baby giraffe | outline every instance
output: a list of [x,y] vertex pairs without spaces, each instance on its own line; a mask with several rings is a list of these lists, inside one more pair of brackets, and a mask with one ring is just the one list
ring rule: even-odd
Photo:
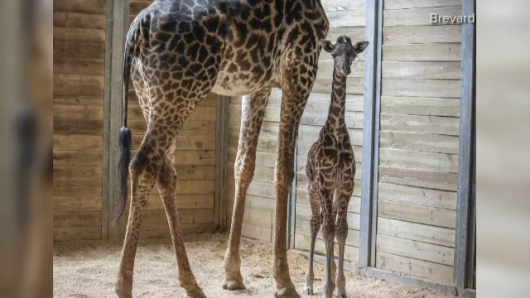
[[319,139],[313,144],[308,154],[306,166],[306,172],[309,182],[309,192],[312,215],[310,222],[311,226],[311,235],[309,267],[306,276],[305,294],[313,295],[313,257],[316,237],[322,223],[322,234],[326,247],[326,279],[323,292],[323,298],[331,298],[334,292],[335,284],[334,238],[336,237],[339,249],[338,268],[336,279],[338,290],[337,298],[346,298],[345,279],[343,268],[345,243],[348,232],[347,214],[348,204],[354,188],[355,160],[345,119],[346,80],[351,71],[352,61],[369,46],[367,41],[362,41],[352,45],[350,37],[340,36],[334,46],[329,40],[321,40],[324,51],[330,52],[334,60],[334,65],[331,102],[327,120],[319,135]]

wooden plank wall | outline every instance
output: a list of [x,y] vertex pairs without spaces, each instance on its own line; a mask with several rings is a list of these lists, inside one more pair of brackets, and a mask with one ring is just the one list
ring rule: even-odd
[[91,239],[101,239],[102,235],[101,197],[102,185],[103,115],[106,35],[106,0],[54,0],[54,81],[54,150],[53,154],[54,164],[54,241],[61,241]]
[[[303,115],[298,141],[296,205],[295,238],[295,248],[301,250],[309,250],[310,242],[310,221],[311,213],[308,195],[308,183],[305,171],[307,155],[311,145],[318,139],[318,135],[327,118],[331,97],[330,95],[333,69],[333,59],[329,53],[322,50],[319,63],[319,69],[316,82]],[[359,248],[360,209],[362,145],[364,74],[364,53],[353,62],[352,73],[347,80],[346,120],[353,146],[357,167],[354,192],[350,201],[348,217],[349,229],[345,254],[345,259],[352,263],[358,263],[359,257]],[[339,35],[346,35],[351,37],[353,42],[365,40],[365,30],[366,0],[345,1],[329,0],[323,0],[322,4],[330,22],[330,29],[327,38],[334,43]],[[325,255],[325,244],[319,231],[315,250],[317,254]]]
[[400,0],[385,0],[384,15],[381,113],[380,118],[379,184],[376,250],[376,267],[444,284],[453,284],[453,275],[458,154],[461,38],[461,25],[431,25],[429,16],[431,12],[443,15],[461,15],[461,1],[445,0],[420,1]]
[[[178,176],[177,193],[177,203],[182,230],[186,233],[197,233],[214,229],[214,195],[216,132],[216,114],[217,96],[211,93],[195,110],[177,136],[177,148],[175,156],[175,164]],[[142,227],[142,237],[151,238],[170,237],[165,210],[156,186],[149,199]],[[129,125],[133,134],[133,150],[137,149],[143,138],[146,128],[144,117],[131,83],[129,106]],[[154,1],[130,1],[130,22],[142,10]]]

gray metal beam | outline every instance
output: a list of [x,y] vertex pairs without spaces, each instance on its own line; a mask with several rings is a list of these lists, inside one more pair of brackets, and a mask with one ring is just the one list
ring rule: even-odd
[[360,248],[359,265],[366,268],[374,263],[372,259],[375,254],[375,240],[377,208],[377,183],[379,128],[381,65],[382,27],[382,20],[383,0],[377,0],[375,1],[367,1],[366,16],[366,40],[370,42],[365,54],[365,80],[364,103],[363,142],[362,176],[361,185],[361,214],[360,237]]
[[476,290],[472,289],[467,289],[462,293],[460,293],[461,298],[462,297],[469,298],[476,298]]
[[[474,118],[475,102],[475,64],[476,50],[475,33],[476,31],[475,24],[462,24],[462,48],[461,81],[460,121],[459,144],[459,160],[458,179],[457,202],[455,252],[455,282],[459,293],[464,293],[464,290],[469,286],[471,260],[473,252],[470,251],[474,223],[472,195],[474,193],[473,189],[474,155],[473,157],[475,122]],[[463,15],[471,15],[476,12],[475,0],[464,0],[462,9]]]
[[379,170],[379,157],[380,135],[380,124],[381,102],[382,72],[382,54],[383,32],[383,20],[384,0],[378,0],[379,4],[377,14],[378,12],[377,49],[377,75],[375,85],[376,90],[374,128],[374,162],[372,166],[373,176],[372,205],[371,252],[370,253],[371,261],[370,266],[376,266],[376,251],[377,229],[378,207],[378,192]]

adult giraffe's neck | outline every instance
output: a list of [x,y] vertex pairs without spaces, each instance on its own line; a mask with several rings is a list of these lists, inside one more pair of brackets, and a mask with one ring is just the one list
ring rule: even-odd
[[345,110],[346,88],[346,84],[347,76],[346,76],[334,69],[333,73],[333,77],[331,97],[331,101],[326,124],[329,130],[335,134],[339,133],[339,128],[345,126]]

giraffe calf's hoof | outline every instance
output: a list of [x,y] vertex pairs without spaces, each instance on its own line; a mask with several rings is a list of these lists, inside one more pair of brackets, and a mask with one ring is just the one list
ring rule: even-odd
[[275,297],[278,298],[301,298],[301,297],[296,291],[294,288],[282,288],[284,289],[280,289],[275,293]]
[[340,298],[347,298],[347,297],[346,293],[340,293],[335,297]]
[[309,287],[306,287],[303,292],[303,294],[309,295],[313,295],[313,289]]
[[231,291],[241,290],[245,290],[246,288],[242,281],[225,281],[223,284],[223,289]]

